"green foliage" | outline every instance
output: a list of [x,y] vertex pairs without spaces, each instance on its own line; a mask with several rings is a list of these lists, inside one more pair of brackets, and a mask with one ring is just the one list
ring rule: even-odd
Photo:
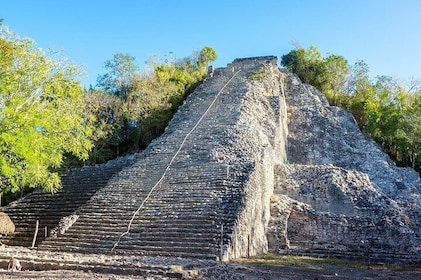
[[326,95],[331,104],[336,106],[341,104],[346,101],[340,98],[345,95],[345,92],[349,74],[351,69],[348,64],[347,60],[346,60],[341,56],[335,55],[331,55],[326,58],[322,62],[325,66],[325,75],[323,79],[324,85],[322,86],[322,90]]
[[146,72],[139,72],[134,64],[134,58],[128,55],[117,54],[111,61],[106,62],[106,68],[110,71],[99,77],[98,84],[102,90],[91,90],[89,94],[91,101],[95,108],[100,125],[104,128],[107,138],[102,138],[97,142],[89,159],[91,163],[101,162],[129,153],[137,152],[143,149],[154,139],[163,133],[165,128],[172,117],[188,94],[192,92],[205,76],[208,64],[216,58],[216,53],[211,47],[205,47],[199,52],[183,59],[168,58],[160,59],[155,57],[153,61],[148,64]]
[[217,55],[215,50],[213,48],[209,47],[205,47],[200,51],[198,59],[198,66],[201,68],[205,67],[206,68],[208,66],[209,62],[215,61],[217,59]]
[[314,46],[310,46],[307,50],[300,48],[296,49],[285,55],[281,56],[281,64],[286,67],[292,72],[298,75],[303,82],[311,84],[320,90],[323,90],[323,87],[327,84],[326,80],[326,74],[327,70],[324,62],[318,49]]
[[50,191],[55,191],[60,185],[60,179],[58,173],[54,171],[60,167],[63,162],[63,154],[68,153],[82,159],[87,158],[89,150],[93,147],[92,139],[96,130],[93,124],[95,117],[85,108],[84,99],[84,92],[80,84],[76,80],[79,76],[79,69],[64,58],[47,54],[35,46],[34,42],[28,39],[23,39],[4,28],[0,35],[0,174],[1,192],[16,192],[27,187],[40,187]]
[[260,68],[260,69],[251,75],[251,79],[257,81],[261,80],[265,77],[266,73],[266,70],[264,68]]
[[386,76],[379,76],[372,82],[369,77],[369,69],[366,63],[359,61],[352,66],[341,56],[333,55],[323,58],[317,48],[312,46],[308,49],[298,48],[281,57],[281,64],[300,77],[302,81],[311,84],[324,93],[331,105],[340,106],[352,112],[361,129],[372,137],[400,165],[411,166],[419,171],[421,161],[418,157],[421,151],[421,103],[421,93],[419,84],[413,83],[408,90],[394,79]]
[[97,82],[99,87],[103,88],[104,90],[117,96],[125,100],[130,91],[131,79],[135,73],[137,69],[134,63],[135,62],[135,58],[127,54],[118,53],[114,55],[113,59],[105,62],[105,68],[109,71],[103,75],[99,76]]
[[281,64],[286,67],[292,72],[298,75],[303,82],[311,84],[321,91],[325,93],[331,104],[338,105],[338,96],[345,87],[350,69],[346,60],[341,56],[335,55],[331,55],[326,58],[323,58],[318,49],[311,45],[307,50],[300,48],[293,50],[287,54],[282,56],[281,60]]

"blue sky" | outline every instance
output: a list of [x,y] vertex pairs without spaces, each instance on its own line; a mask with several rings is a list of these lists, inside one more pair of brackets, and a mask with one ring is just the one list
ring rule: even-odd
[[111,59],[115,53],[125,53],[135,57],[139,68],[143,68],[146,60],[153,55],[163,55],[173,51],[177,57],[185,57],[205,46],[211,46],[217,51],[218,57],[215,66],[224,66],[236,58],[265,55],[284,55],[294,48],[291,42],[297,42],[306,47],[313,45],[317,46],[323,54],[331,53],[344,56],[351,64],[358,60],[364,60],[369,66],[373,77],[377,75],[389,75],[402,79],[421,78],[421,1],[415,0],[258,0],[219,0],[207,1],[179,0],[175,1],[153,0],[97,0],[17,0],[9,1],[3,0],[0,9],[0,17],[9,28],[20,35],[34,39],[39,47],[46,48],[63,49],[67,56],[83,67],[87,75],[82,81],[86,85],[95,84],[97,76],[105,72],[103,66],[105,61]]

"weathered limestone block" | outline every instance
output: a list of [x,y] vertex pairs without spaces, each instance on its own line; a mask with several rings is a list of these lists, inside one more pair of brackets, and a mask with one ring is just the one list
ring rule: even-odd
[[66,216],[62,218],[59,222],[58,226],[49,231],[51,232],[50,233],[49,236],[56,238],[58,235],[62,235],[76,222],[79,217],[79,216],[75,214],[71,214],[73,215]]

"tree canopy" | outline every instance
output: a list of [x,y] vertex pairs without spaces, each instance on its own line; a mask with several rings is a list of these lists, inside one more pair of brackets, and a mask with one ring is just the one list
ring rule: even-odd
[[10,31],[6,27],[2,27],[0,35],[0,176],[1,192],[15,192],[27,187],[41,187],[50,191],[55,191],[60,185],[60,179],[57,170],[63,162],[63,157],[67,153],[83,159],[88,157],[88,153],[93,145],[94,134],[96,129],[93,125],[96,117],[84,107],[84,91],[79,82],[79,68],[58,53],[47,54],[36,46],[32,40],[20,37]]
[[143,149],[154,139],[164,132],[166,126],[183,101],[205,77],[208,64],[216,59],[217,55],[214,49],[210,47],[204,47],[201,51],[194,53],[187,58],[178,59],[172,54],[163,58],[155,57],[148,62],[145,71],[139,71],[135,63],[135,58],[127,54],[118,53],[110,60],[105,63],[106,73],[98,77],[97,89],[89,91],[90,104],[95,105],[99,120],[107,131],[108,138],[102,139],[97,142],[89,159],[91,163],[103,162],[112,158],[139,151]]

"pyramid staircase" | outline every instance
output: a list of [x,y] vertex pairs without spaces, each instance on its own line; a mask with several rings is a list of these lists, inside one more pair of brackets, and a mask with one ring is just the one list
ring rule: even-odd
[[[169,256],[216,259],[221,253],[221,243],[227,243],[240,204],[231,202],[237,201],[242,188],[240,172],[235,172],[236,167],[227,168],[227,164],[218,162],[212,156],[212,151],[225,140],[221,136],[238,115],[238,109],[228,112],[224,106],[240,106],[235,96],[225,95],[216,100],[215,106],[211,106],[215,97],[224,86],[226,91],[234,91],[244,79],[241,75],[230,81],[231,75],[216,75],[204,86],[199,88],[189,98],[175,116],[163,135],[152,143],[142,154],[136,155],[135,159],[126,164],[112,165],[105,168],[86,167],[70,173],[63,177],[64,188],[55,194],[36,192],[4,210],[13,219],[17,230],[15,235],[7,244],[26,246],[31,244],[35,229],[35,221],[39,221],[37,244],[39,250],[55,250],[88,253],[123,253],[154,256]],[[59,224],[61,218],[70,215],[77,215],[77,220],[63,233],[51,237],[49,230]],[[208,108],[210,113],[198,123]]]
[[[126,160],[125,162],[119,162],[75,169],[62,176],[62,181],[63,187],[53,194],[51,193],[37,190],[20,200],[13,203],[4,209],[14,223],[16,229],[14,235],[7,237],[3,237],[2,242],[12,246],[23,246],[28,247],[32,245],[36,233],[35,245],[40,244],[49,234],[50,230],[57,226],[61,218],[69,215],[88,201],[96,191],[105,186],[110,178],[131,161]],[[38,221],[38,230],[35,234],[37,221]]]

